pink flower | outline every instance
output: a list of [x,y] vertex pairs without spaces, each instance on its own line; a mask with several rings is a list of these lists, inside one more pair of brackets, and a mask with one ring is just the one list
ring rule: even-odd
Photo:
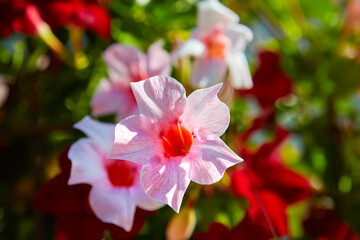
[[89,195],[89,203],[96,216],[105,223],[111,223],[124,228],[127,232],[132,229],[136,206],[146,210],[155,210],[163,204],[150,199],[145,193],[140,182],[140,166],[131,162],[120,160],[122,161],[106,158],[114,141],[114,135],[115,125],[106,123],[97,122],[86,116],[83,120],[74,125],[76,128],[84,132],[89,137],[80,140],[73,144],[69,151],[68,157],[72,162],[71,175],[70,173],[69,184],[74,184],[85,183],[93,185]]
[[143,165],[141,172],[141,182],[146,192],[149,196],[170,206],[178,213],[183,196],[191,180],[200,184],[211,184],[220,180],[227,168],[242,161],[219,137],[224,133],[229,124],[230,117],[228,107],[218,99],[217,94],[221,87],[221,83],[209,88],[194,91],[187,99],[182,85],[174,79],[166,76],[156,76],[149,79],[135,83],[130,83],[137,101],[140,114],[126,118],[117,124],[115,132],[115,142],[111,154],[111,158],[128,160]]
[[130,87],[130,82],[135,82],[146,79],[152,76],[159,75],[169,75],[171,71],[170,62],[170,56],[166,51],[161,48],[163,42],[159,41],[151,45],[146,55],[137,49],[119,44],[115,44],[109,47],[105,52],[103,56],[108,67],[109,79],[102,79],[92,100],[92,111],[93,115],[97,116],[116,113],[119,120],[123,118],[134,114],[138,112],[135,98]]
[[172,54],[175,59],[190,55],[197,57],[193,67],[192,84],[195,87],[207,87],[223,81],[229,69],[230,75],[232,82],[233,88],[252,88],[251,74],[249,70],[247,60],[244,53],[247,43],[252,40],[253,35],[250,29],[244,25],[238,23],[240,17],[216,0],[199,1],[198,8],[198,27],[193,30],[191,38]]

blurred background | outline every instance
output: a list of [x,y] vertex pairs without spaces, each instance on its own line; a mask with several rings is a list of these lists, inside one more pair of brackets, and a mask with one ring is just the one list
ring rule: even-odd
[[[56,217],[35,210],[31,207],[37,191],[46,182],[60,172],[58,158],[67,146],[73,143],[83,135],[72,128],[73,124],[91,113],[90,101],[100,79],[108,75],[102,56],[103,51],[113,42],[134,46],[144,51],[158,39],[164,39],[164,48],[170,52],[190,35],[190,30],[196,26],[196,0],[178,0],[174,1],[154,0],[50,1],[46,4],[41,1],[20,0],[8,1],[0,1],[0,207],[0,240],[52,239]],[[302,222],[307,216],[307,208],[318,207],[334,210],[339,219],[355,232],[360,232],[360,18],[360,0],[225,0],[221,2],[238,14],[241,23],[247,25],[254,32],[254,40],[249,44],[246,53],[252,73],[256,72],[259,67],[259,53],[266,50],[278,53],[281,72],[291,81],[291,92],[274,100],[274,122],[284,126],[291,134],[290,139],[282,146],[280,151],[284,164],[306,178],[310,184],[313,192],[310,198],[287,209],[291,239],[316,239],[305,232]],[[246,208],[239,207],[236,197],[226,191],[219,194],[214,194],[209,201],[206,194],[201,195],[195,208],[197,216],[196,232],[205,232],[211,222],[218,221],[230,228],[242,219]],[[231,110],[233,133],[240,136],[252,125],[261,107],[253,98],[239,92]],[[148,220],[136,239],[163,239],[168,221],[175,213],[166,206]],[[36,5],[44,21],[49,24],[54,35],[44,34],[37,24],[36,12],[27,11],[26,4]],[[271,138],[266,129],[257,133],[249,140],[248,145],[254,147]],[[266,91],[270,94],[283,86],[283,81],[266,84]],[[190,74],[173,70],[173,76],[184,82]],[[85,9],[93,18],[90,22],[83,19],[81,13]],[[50,2],[63,2],[63,8],[55,8]],[[99,6],[97,10],[88,10],[87,3]],[[105,121],[115,121],[114,116],[99,118]],[[271,69],[263,77],[271,76]],[[214,209],[207,212],[209,206]],[[234,142],[232,148],[237,148]]]

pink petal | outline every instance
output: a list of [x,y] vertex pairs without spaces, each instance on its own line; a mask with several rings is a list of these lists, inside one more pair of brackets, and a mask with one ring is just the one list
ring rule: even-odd
[[193,87],[200,88],[208,87],[220,82],[224,80],[226,74],[227,66],[226,62],[223,60],[210,59],[204,56],[204,57],[199,58],[194,62],[191,83]]
[[140,115],[136,115],[127,118],[119,122],[116,127],[115,132],[115,140],[113,148],[110,154],[109,158],[119,159],[132,161],[139,164],[144,164],[148,163],[150,159],[161,151],[162,151],[162,143],[160,137],[159,139],[159,134],[155,124],[148,118],[144,116]]
[[155,157],[152,162],[148,164],[143,166],[141,174],[141,182],[147,194],[154,199],[163,202],[167,204],[171,207],[178,213],[179,211],[184,194],[190,182],[187,174],[188,170],[188,165],[184,163],[180,164],[180,159],[174,158],[170,159],[164,164],[159,157]]
[[125,188],[121,188],[98,186],[94,186],[91,190],[89,195],[89,199],[90,205],[96,216],[102,221],[106,223],[110,223],[114,224],[123,228],[127,231],[130,231],[132,227],[134,219],[136,207],[134,202],[129,196],[128,190]]
[[226,169],[234,165],[243,161],[240,157],[235,154],[221,139],[218,138],[213,140],[199,141],[194,141],[191,149],[191,153],[182,160],[188,162],[189,166],[189,178],[193,181],[200,184],[212,184],[218,181],[222,178],[224,173]]
[[157,201],[149,197],[145,192],[141,184],[140,180],[139,179],[129,190],[129,192],[131,197],[137,206],[145,210],[151,211],[156,210],[165,205],[164,204],[164,203]]
[[181,84],[176,80],[170,77],[164,76],[156,76],[150,78],[145,81],[135,82],[137,83],[131,83],[131,87],[134,93],[136,100],[138,104],[139,112],[144,115],[155,121],[157,121],[163,126],[176,121],[183,112],[185,105],[186,101],[185,90]]
[[185,110],[181,119],[183,126],[191,132],[195,133],[200,138],[211,135],[217,136],[221,136],[226,130],[229,125],[230,117],[229,111],[228,107],[224,103],[220,101],[217,95],[222,85],[221,83],[216,85],[205,89],[200,89],[193,92],[187,99],[187,104]]
[[251,75],[246,57],[244,53],[245,52],[236,52],[227,55],[227,60],[229,67],[229,68],[231,74],[232,86],[236,89],[247,89],[252,88],[253,84]]
[[217,25],[227,25],[228,23],[237,22],[240,20],[239,16],[231,10],[222,4],[217,0],[208,0],[206,1],[202,1],[198,3],[198,24],[197,22],[198,28],[202,31],[210,31]]
[[164,41],[158,41],[153,44],[150,47],[147,54],[147,61],[148,75],[149,77],[157,75],[170,75],[171,71],[170,58],[170,54],[167,52],[162,48],[163,42]]
[[88,116],[86,116],[79,122],[75,124],[74,123],[74,128],[80,130],[85,133],[88,137],[97,142],[97,143],[103,152],[109,152],[114,141],[114,138],[115,124],[105,123],[96,121],[92,119]]
[[104,79],[100,82],[96,92],[93,98],[91,103],[92,107],[92,114],[95,116],[107,115],[108,114],[117,113],[117,118],[119,119],[135,114],[137,111],[137,105],[134,97],[132,91],[128,88],[122,90],[115,88],[114,84],[109,81]]
[[138,81],[138,75],[146,75],[146,58],[145,54],[138,50],[134,48],[118,44],[112,44],[105,52],[103,57],[108,67],[108,71],[109,75],[111,81],[117,82],[117,84],[121,84],[124,88],[128,88],[129,82],[134,80],[135,77]]
[[68,183],[71,184],[77,184],[82,183],[93,184],[98,183],[109,184],[106,171],[103,165],[102,160],[106,154],[100,149],[98,144],[94,141],[89,139],[81,139],[74,143],[71,147],[69,151],[68,156],[72,163],[71,171],[70,176]]

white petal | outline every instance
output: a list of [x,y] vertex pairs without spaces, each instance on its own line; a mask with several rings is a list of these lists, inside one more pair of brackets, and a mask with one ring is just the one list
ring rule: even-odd
[[80,121],[75,124],[74,123],[74,128],[80,130],[86,134],[89,138],[95,140],[99,146],[101,146],[102,151],[106,152],[110,152],[112,145],[114,141],[115,131],[115,124],[106,123],[93,120],[91,117],[87,116]]
[[193,145],[192,145],[190,154],[183,159],[190,164],[189,171],[189,178],[193,181],[200,184],[212,184],[220,180],[223,176],[226,169],[242,161],[244,161],[232,151],[221,139],[217,138],[217,139],[201,141],[194,141]]
[[199,136],[200,138],[205,137],[213,136],[213,135],[217,137],[222,135],[226,130],[229,125],[230,119],[230,115],[228,107],[224,103],[220,101],[217,95],[222,85],[223,84],[218,84],[212,87],[197,90],[190,94],[187,100],[187,104],[183,115],[181,119],[182,124],[185,128]]
[[71,184],[87,183],[88,184],[102,184],[106,185],[110,184],[108,179],[106,170],[104,167],[103,159],[106,157],[107,152],[103,152],[99,145],[95,141],[88,139],[80,139],[72,145],[68,153],[68,156],[72,163],[70,177],[68,182]]
[[251,30],[251,29],[244,25],[240,24],[234,24],[229,24],[226,29],[226,35],[230,38],[232,42],[232,46],[230,51],[244,51],[248,43],[252,41],[253,39],[253,34]]
[[207,32],[213,30],[214,26],[221,25],[226,25],[233,22],[239,22],[240,19],[238,15],[228,8],[216,0],[206,0],[198,3],[198,21],[197,25],[199,29],[203,32]]
[[128,190],[125,188],[108,187],[98,186],[100,187],[94,186],[90,192],[89,199],[90,205],[96,216],[102,221],[106,223],[110,223],[114,224],[123,228],[127,231],[130,231],[132,227],[134,219],[136,207],[134,202],[129,196]]
[[178,48],[172,53],[172,57],[173,61],[175,61],[183,57],[188,56],[200,57],[205,51],[205,45],[200,41],[194,38],[191,38],[185,42]]
[[193,66],[193,70],[191,82],[193,87],[197,88],[201,88],[208,87],[223,81],[225,77],[227,68],[227,64],[226,61],[222,60],[211,59],[204,57],[203,57],[196,59]]
[[252,78],[249,68],[247,60],[245,55],[244,52],[238,52],[227,55],[227,59],[231,75],[232,85],[235,89],[247,89],[252,88],[253,85]]

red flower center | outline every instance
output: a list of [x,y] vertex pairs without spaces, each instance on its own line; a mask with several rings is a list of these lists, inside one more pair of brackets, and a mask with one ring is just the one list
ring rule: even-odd
[[121,187],[130,187],[134,182],[137,172],[137,165],[131,162],[123,160],[113,160],[113,162],[107,167],[108,175],[110,181],[114,186]]
[[178,122],[168,129],[165,133],[161,135],[161,137],[163,141],[163,146],[166,154],[173,157],[180,156],[187,154],[189,151],[193,141],[193,138],[191,134],[185,127],[181,126],[179,122]]

